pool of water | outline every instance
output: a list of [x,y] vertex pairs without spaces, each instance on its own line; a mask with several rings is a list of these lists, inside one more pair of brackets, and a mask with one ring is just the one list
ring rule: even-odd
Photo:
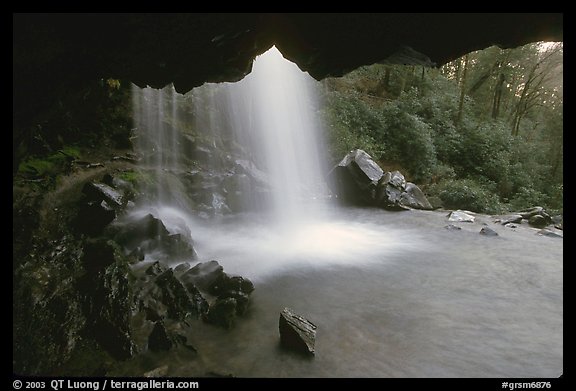
[[[199,354],[178,350],[160,354],[146,353],[117,370],[129,374],[140,374],[159,366],[168,365],[168,376],[193,376],[207,373],[230,374],[239,377],[558,377],[563,371],[563,239],[537,235],[538,230],[523,224],[514,229],[495,224],[490,216],[478,215],[474,223],[456,223],[462,230],[446,230],[448,212],[438,211],[390,212],[368,208],[326,208],[319,218],[289,226],[278,227],[270,224],[265,216],[242,215],[211,222],[193,220],[172,210],[158,211],[167,225],[184,221],[190,227],[201,261],[217,259],[228,273],[239,274],[252,279],[256,286],[248,313],[229,331],[196,322],[189,337]],[[278,315],[286,305],[318,325],[315,357],[307,359],[279,348]],[[485,223],[500,235],[489,237],[478,234]]]

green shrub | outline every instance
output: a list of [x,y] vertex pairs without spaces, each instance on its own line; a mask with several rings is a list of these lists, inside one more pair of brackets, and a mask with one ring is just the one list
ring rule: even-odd
[[492,192],[488,189],[488,185],[483,185],[471,179],[456,179],[454,180],[444,180],[430,187],[428,191],[430,195],[434,195],[439,197],[447,209],[463,209],[481,213],[495,214],[504,212],[504,208],[497,195]]

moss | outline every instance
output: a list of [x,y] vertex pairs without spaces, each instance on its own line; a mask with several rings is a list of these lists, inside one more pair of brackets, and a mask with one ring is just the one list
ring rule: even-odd
[[146,172],[141,171],[137,170],[128,170],[123,172],[118,175],[119,178],[128,182],[136,186],[139,185],[152,185],[154,182],[152,175]]
[[37,177],[56,176],[64,172],[68,172],[72,161],[80,157],[80,149],[74,146],[66,146],[54,153],[45,157],[32,157],[20,163],[18,169],[18,174],[27,177]]

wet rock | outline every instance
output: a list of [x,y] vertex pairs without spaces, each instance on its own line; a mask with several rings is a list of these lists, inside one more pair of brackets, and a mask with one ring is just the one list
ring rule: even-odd
[[457,230],[461,230],[462,228],[452,224],[451,224],[444,226],[445,229],[453,231]]
[[[123,201],[127,201],[134,197],[135,191],[133,184],[127,181],[111,175],[106,173],[102,179],[103,183],[113,188],[118,190],[122,193],[123,197]],[[119,157],[124,160],[128,158]]]
[[486,236],[498,236],[498,233],[490,228],[486,227],[483,227],[480,231],[479,233]]
[[406,181],[403,175],[397,170],[392,172],[387,172],[379,179],[376,191],[376,205],[389,210],[409,210],[410,208],[417,209],[431,210],[433,208],[424,194],[417,185]]
[[216,261],[212,260],[211,262],[199,263],[184,273],[180,278],[184,283],[191,283],[201,290],[206,291],[210,291],[213,284],[224,275],[223,267]]
[[111,207],[117,210],[122,208],[125,204],[127,200],[124,199],[123,193],[115,189],[110,186],[103,183],[89,182],[83,186],[82,192],[87,196],[88,201],[97,201],[99,202],[103,200],[107,202]]
[[303,317],[298,315],[292,310],[288,308],[284,308],[280,315],[279,322],[280,342],[283,347],[305,354],[315,354],[315,342],[317,326]]
[[236,317],[237,309],[237,303],[236,299],[232,298],[218,298],[211,307],[206,315],[205,320],[209,323],[220,326],[226,329],[231,329],[234,325]]
[[244,277],[238,276],[233,276],[231,277],[224,273],[214,282],[214,284],[210,287],[209,292],[215,295],[222,296],[229,292],[241,292],[246,294],[250,294],[254,290],[254,286],[252,282]]
[[172,340],[169,338],[164,325],[162,321],[157,321],[154,326],[152,331],[148,338],[148,348],[153,351],[166,351],[172,348],[173,344]]
[[197,254],[193,245],[192,239],[189,233],[184,234],[182,233],[170,234],[161,220],[149,214],[139,218],[113,224],[107,230],[109,236],[122,245],[127,253],[130,253],[139,247],[145,253],[150,253],[154,252],[155,258],[164,261],[168,260],[173,261],[181,259],[197,259]]
[[[270,182],[268,175],[256,167],[251,161],[242,159],[236,159],[235,162],[234,172],[241,175],[243,174],[247,176],[252,184],[264,187],[268,187]],[[240,187],[235,190],[246,190],[242,187]],[[240,186],[246,183],[241,181],[239,184]]]
[[453,211],[449,213],[448,217],[448,221],[453,222],[474,222],[475,218],[475,217],[463,211],[459,210],[455,211]]
[[400,202],[403,205],[416,209],[428,210],[432,210],[433,207],[419,187],[411,182],[407,182],[405,186],[405,192],[402,194]]
[[114,263],[95,274],[90,273],[86,275],[84,281],[78,282],[85,300],[85,309],[88,325],[87,329],[94,339],[107,351],[114,357],[118,359],[126,359],[132,356],[136,350],[131,335],[130,320],[132,297],[130,278],[130,270],[127,263],[118,259]]
[[538,230],[537,234],[543,236],[551,237],[556,238],[563,238],[563,236],[556,233],[552,231],[544,229],[543,229],[539,231]]
[[518,214],[513,214],[509,215],[497,216],[495,221],[500,223],[502,225],[506,225],[510,223],[519,224],[521,224],[522,219],[523,219],[522,215]]
[[184,262],[182,263],[177,265],[177,266],[173,268],[174,274],[178,277],[179,277],[184,273],[190,269],[190,264],[186,262]]
[[556,215],[551,218],[552,222],[553,223],[555,228],[562,230],[563,230],[563,215]]
[[148,275],[153,276],[158,276],[167,271],[167,267],[159,262],[160,261],[156,261],[146,269],[145,273]]
[[131,251],[128,256],[131,260],[131,263],[135,263],[139,261],[141,261],[145,259],[145,254],[141,247],[137,247]]
[[168,369],[169,369],[168,365],[164,365],[144,373],[142,377],[150,378],[161,377],[165,377],[168,373]]
[[115,247],[112,243],[102,239],[93,240],[86,240],[84,247],[84,252],[83,263],[88,273],[95,273],[113,264],[116,260]]
[[332,190],[336,196],[344,202],[358,204],[373,204],[376,196],[376,188],[379,180],[385,174],[382,170],[369,154],[362,150],[357,149],[348,153],[329,173],[330,181],[333,187]]
[[110,207],[106,201],[92,201],[83,203],[79,209],[78,214],[73,223],[73,225],[78,232],[91,236],[99,235],[116,217],[116,211],[111,207]]
[[174,258],[180,258],[197,259],[197,254],[191,242],[181,234],[174,234],[170,235],[162,239],[162,246],[168,255]]
[[166,305],[167,309],[167,316],[174,319],[184,320],[188,313],[194,314],[197,316],[204,312],[202,306],[198,303],[192,300],[189,296],[186,289],[182,284],[174,275],[172,269],[168,269],[156,278],[155,282],[162,291],[162,295],[161,299],[162,303]]
[[532,226],[538,228],[542,228],[548,225],[548,221],[545,217],[540,214],[536,214],[534,215],[533,215],[529,218],[528,223]]
[[150,214],[148,214],[143,217],[132,220],[122,224],[118,224],[115,228],[118,231],[115,236],[115,240],[129,249],[135,248],[147,241],[157,241],[168,237],[169,233],[161,220],[156,218]]
[[542,214],[544,212],[544,208],[543,208],[539,206],[536,206],[531,208],[516,212],[514,214],[520,215],[525,219],[529,219],[533,216],[538,214]]

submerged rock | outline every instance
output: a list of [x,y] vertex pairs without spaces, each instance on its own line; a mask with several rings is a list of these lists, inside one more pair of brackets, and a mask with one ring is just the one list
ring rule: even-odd
[[445,229],[453,231],[457,230],[461,230],[462,228],[453,224],[449,224],[443,227],[445,228]]
[[542,236],[546,236],[556,238],[563,238],[563,236],[556,233],[552,231],[545,229],[543,229],[539,231],[538,230],[537,234]]
[[502,225],[506,225],[510,223],[519,224],[521,224],[522,219],[523,219],[522,215],[518,214],[509,214],[511,215],[507,215],[497,216],[495,221],[500,223]]
[[490,228],[486,227],[483,227],[480,231],[479,233],[486,236],[499,236],[499,234],[495,231]]
[[298,315],[292,310],[288,308],[284,308],[280,315],[279,322],[280,342],[283,347],[305,354],[315,354],[315,342],[317,326],[303,317]]
[[455,211],[452,211],[448,216],[448,221],[453,222],[474,222],[475,218],[475,217],[463,211],[459,210]]

